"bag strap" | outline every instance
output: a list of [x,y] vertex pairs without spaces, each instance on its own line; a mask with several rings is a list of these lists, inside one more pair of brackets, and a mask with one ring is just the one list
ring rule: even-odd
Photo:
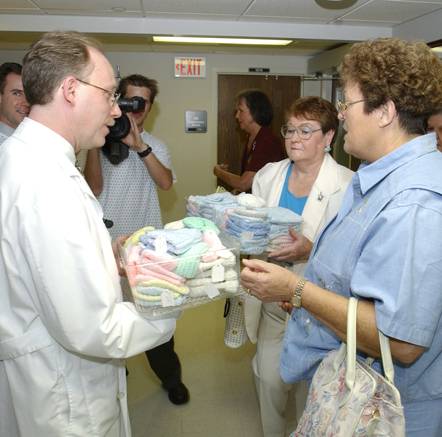
[[394,368],[391,354],[390,345],[389,339],[378,329],[379,336],[381,355],[383,368],[385,377],[390,383],[394,384]]
[[347,318],[347,342],[346,359],[347,363],[345,381],[348,388],[350,391],[353,387],[355,382],[356,366],[356,324],[357,310],[358,300],[352,297],[351,296],[348,303]]
[[[350,296],[348,305],[347,322],[347,351],[346,362],[347,364],[345,380],[347,387],[351,390],[354,386],[356,374],[356,324],[358,299]],[[389,340],[379,329],[378,331],[382,363],[386,379],[391,383],[394,384],[394,370],[390,347]]]

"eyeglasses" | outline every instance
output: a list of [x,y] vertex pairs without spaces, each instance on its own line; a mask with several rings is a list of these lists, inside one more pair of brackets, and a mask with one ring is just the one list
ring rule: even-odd
[[117,102],[121,95],[122,94],[112,91],[111,91],[101,87],[85,81],[78,78],[76,78],[76,80],[85,85],[91,86],[104,92],[109,96],[109,101],[112,107],[116,102]]
[[360,99],[362,100],[359,100],[351,102],[346,102],[338,100],[336,105],[338,112],[342,113],[343,112],[347,111],[349,107],[357,103],[364,102],[365,102],[365,99]]
[[322,128],[312,129],[311,127],[307,126],[296,127],[291,125],[283,125],[281,128],[280,132],[284,139],[289,139],[291,138],[297,133],[300,139],[303,140],[308,140],[312,137],[313,133],[322,130]]

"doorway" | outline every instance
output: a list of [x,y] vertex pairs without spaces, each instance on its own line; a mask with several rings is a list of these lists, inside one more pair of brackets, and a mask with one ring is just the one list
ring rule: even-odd
[[244,147],[247,141],[246,134],[240,130],[234,117],[235,113],[235,101],[236,96],[240,91],[253,88],[258,89],[267,94],[273,106],[274,114],[271,128],[276,135],[279,135],[280,126],[285,122],[285,112],[289,105],[300,96],[301,90],[301,78],[297,76],[257,75],[248,75],[218,74],[218,120],[217,155],[218,163],[224,163],[228,165],[231,172],[240,174],[241,159]]

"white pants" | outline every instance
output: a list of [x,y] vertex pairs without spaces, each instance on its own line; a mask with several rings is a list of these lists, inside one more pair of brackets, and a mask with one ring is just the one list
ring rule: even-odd
[[308,388],[307,383],[303,381],[293,385],[284,383],[280,376],[279,363],[286,323],[286,313],[280,309],[276,303],[267,303],[262,306],[261,316],[258,334],[257,351],[253,360],[256,388],[258,393],[263,431],[265,437],[283,437],[291,432],[296,428],[296,424],[304,409]]

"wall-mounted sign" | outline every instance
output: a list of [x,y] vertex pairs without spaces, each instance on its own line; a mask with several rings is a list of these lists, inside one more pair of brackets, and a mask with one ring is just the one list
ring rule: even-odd
[[174,77],[180,77],[203,78],[206,76],[206,57],[175,57],[174,68]]
[[269,73],[270,72],[270,68],[266,67],[249,67],[248,71],[251,72],[265,73]]
[[185,110],[185,132],[192,133],[199,133],[207,131],[207,111]]

